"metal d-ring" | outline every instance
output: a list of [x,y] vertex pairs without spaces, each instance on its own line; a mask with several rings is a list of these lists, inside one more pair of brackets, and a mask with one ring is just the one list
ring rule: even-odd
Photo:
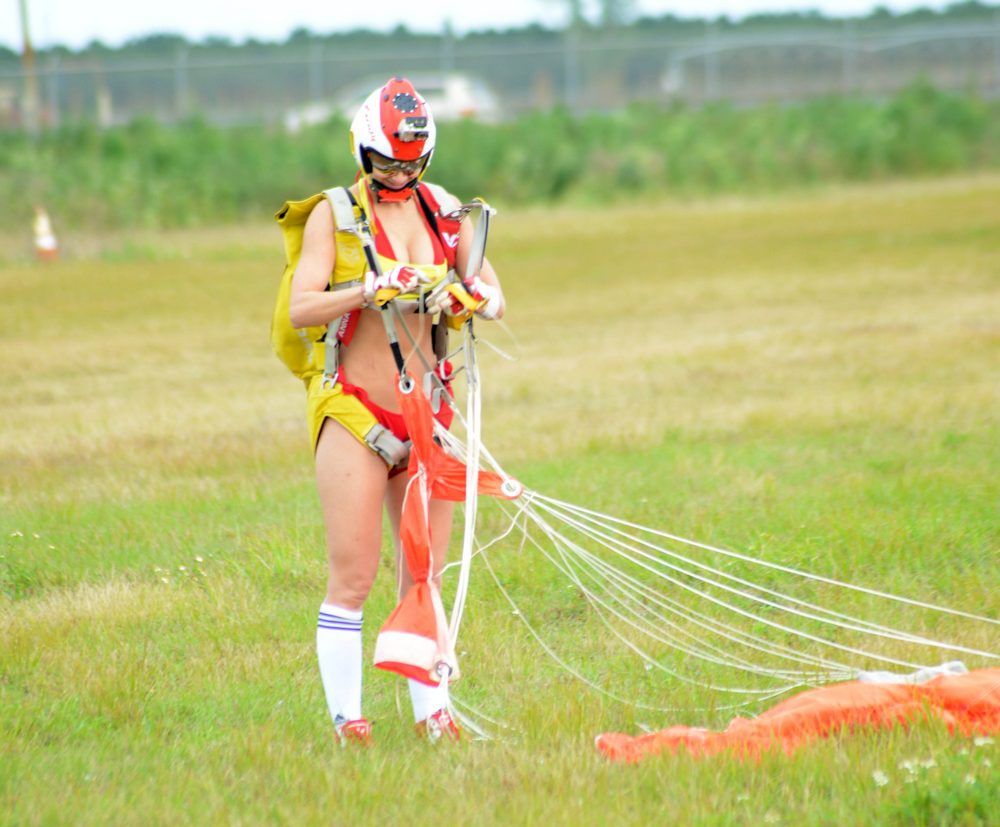
[[523,493],[524,487],[520,482],[512,478],[506,478],[501,484],[500,489],[503,494],[511,499],[515,499]]

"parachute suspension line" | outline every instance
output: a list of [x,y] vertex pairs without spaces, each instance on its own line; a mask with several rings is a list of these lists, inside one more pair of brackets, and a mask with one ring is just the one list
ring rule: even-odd
[[[848,667],[798,652],[782,645],[764,640],[688,607],[681,603],[666,596],[638,580],[624,573],[592,554],[582,551],[594,568],[606,574],[609,579],[620,584],[622,589],[631,588],[634,593],[698,626],[702,627],[729,641],[770,654],[786,653],[787,659],[801,663],[844,669]],[[727,653],[704,641],[699,641],[703,645],[723,655]],[[815,673],[791,672],[787,674],[803,677]],[[738,659],[730,661],[731,666],[745,661]],[[673,624],[660,614],[659,621]],[[695,636],[685,632],[688,637]]]
[[[864,657],[873,657],[895,665],[918,669],[920,665],[891,658],[878,656],[857,648],[829,641],[815,635],[794,628],[744,609],[684,582],[624,553],[618,552],[621,556],[640,568],[678,587],[725,609],[748,619],[813,642]],[[730,591],[737,591],[732,588],[713,583],[711,584]],[[692,578],[704,581],[703,577],[687,573]]]
[[[476,549],[472,556],[474,558],[502,541],[512,534],[523,514],[524,510],[531,501],[530,493],[526,493],[525,497],[519,498],[520,502],[514,515],[511,519],[510,525],[506,529],[484,545],[479,544],[478,539],[476,542]],[[461,565],[461,560],[450,562],[439,571],[442,575],[448,572],[452,569]]]
[[[565,556],[572,553],[562,544],[564,539],[557,534],[546,534],[564,559],[565,567],[553,559],[543,546],[532,539],[533,544],[555,567],[566,575],[580,590],[594,609],[596,614],[610,632],[649,665],[682,682],[710,690],[750,695],[772,694],[776,688],[754,689],[716,685],[693,680],[669,669],[639,647],[625,636],[608,621],[601,609],[605,609],[620,620],[655,640],[665,643],[687,654],[719,664],[729,666],[734,665],[707,657],[697,651],[678,644],[672,640],[666,639],[647,628],[640,627],[603,601],[582,582]],[[759,675],[787,680],[790,676],[771,670],[758,669],[751,667],[742,667]],[[784,692],[802,685],[801,680],[783,687],[776,691]]]
[[449,694],[449,711],[457,721],[464,731],[468,731],[473,733],[475,741],[485,741],[494,740],[494,736],[490,735],[480,724],[480,720],[485,719],[488,723],[498,726],[503,726],[471,706],[460,701],[453,692]]
[[452,642],[457,640],[467,597],[475,536],[478,499],[479,462],[481,439],[481,390],[472,321],[471,317],[463,326],[467,391],[465,428],[467,448],[465,461],[466,465],[464,527],[459,576],[452,608],[449,631]]
[[634,708],[657,712],[695,712],[724,711],[742,708],[753,702],[765,701],[783,694],[786,690],[776,691],[768,696],[742,701],[734,704],[705,707],[665,707],[647,704],[620,696],[603,688],[586,677],[560,657],[545,641],[527,619],[508,591],[503,585],[492,566],[486,553],[482,553],[481,558],[488,573],[496,586],[511,607],[513,611],[544,652],[565,671],[597,693],[614,701]]
[[[520,356],[510,354],[488,339],[482,339],[481,342],[498,356],[506,361],[514,363],[520,361]],[[513,332],[503,319],[499,319],[494,321],[509,337],[519,352],[522,348],[520,342]]]
[[[629,545],[596,529],[592,530],[565,514],[560,513],[546,504],[543,497],[539,497],[539,507],[547,511],[631,562],[636,562],[629,554],[634,554],[669,569],[724,591],[790,614],[826,624],[872,636],[888,638],[896,641],[990,657],[997,657],[986,652],[943,642],[892,629],[828,610],[724,573],[613,529],[611,530],[664,555],[678,559],[767,594],[776,595],[783,600],[805,606],[813,610],[851,621],[844,622],[778,603],[748,592],[721,583],[660,559],[634,546]],[[865,653],[870,657],[900,664],[901,662],[870,653]]]
[[[478,708],[465,701],[459,699],[453,695],[451,699],[463,710],[475,716],[476,719],[483,720],[494,726],[505,729],[511,729],[510,725],[504,723],[488,715]],[[479,732],[486,737],[489,738],[485,733]]]
[[[746,632],[695,610],[667,596],[619,570],[581,547],[580,554],[596,569],[608,575],[609,579],[625,582],[623,588],[630,587],[634,592],[698,628],[704,628],[725,640],[772,655],[784,654],[785,659],[817,667],[838,670],[850,670],[845,665],[797,651]],[[760,667],[721,650],[690,632],[685,632],[686,636],[694,638],[698,643],[727,657],[727,666],[748,666],[754,671],[760,671]],[[815,668],[807,673],[797,670],[768,670],[799,679],[817,677]],[[667,622],[664,615],[654,615],[659,623]]]
[[[850,667],[794,651],[786,647],[743,632],[684,606],[621,572],[574,543],[570,543],[569,547],[576,550],[576,554],[593,569],[618,585],[619,593],[624,593],[632,604],[636,604],[659,625],[654,627],[641,627],[609,609],[624,622],[651,638],[673,645],[681,651],[712,663],[776,678],[817,681],[851,674]],[[824,673],[813,671],[768,669],[732,655],[683,629],[663,615],[655,613],[647,604],[640,601],[642,597],[697,626],[705,627],[727,640],[773,655],[785,652],[786,659],[820,667],[832,668],[841,671]],[[701,651],[661,638],[663,625],[674,628],[679,634],[716,653],[716,658]],[[567,542],[537,516],[532,515],[553,542]],[[640,613],[620,599],[613,598],[634,616]],[[545,549],[537,546],[544,555]]]
[[[865,626],[883,633],[887,636],[898,640],[898,631],[861,619],[847,615],[801,600],[741,578],[679,554],[671,550],[634,537],[619,529],[603,523],[592,517],[584,515],[580,518],[588,524],[600,527],[606,531],[664,555],[720,577],[812,610]],[[582,532],[588,532],[583,524],[570,517],[560,514],[560,518],[565,520]],[[623,548],[630,548],[624,542],[600,533],[601,536]],[[905,638],[914,642],[927,642],[922,638],[910,636]],[[542,505],[552,514],[558,513],[554,507]]]
[[[718,664],[760,673],[768,677],[775,677],[787,680],[794,679],[801,683],[803,678],[815,679],[820,676],[815,672],[806,672],[787,670],[768,670],[758,667],[742,659],[735,659],[730,656],[729,660],[724,659],[727,654],[722,650],[695,637],[661,615],[654,614],[655,619],[662,624],[671,626],[680,634],[688,638],[694,637],[695,641],[718,653],[722,657],[718,658],[709,657],[698,651],[679,645],[674,646],[682,651]],[[634,591],[651,598],[653,602],[662,606],[669,602],[684,609],[681,604],[664,597],[660,593],[655,591],[613,568],[592,555],[587,555],[593,561],[597,563],[597,567],[604,566],[607,572],[635,585]],[[722,631],[721,635],[737,643],[771,653],[777,648],[782,649],[787,648],[774,644],[768,644],[768,648],[747,643],[745,635],[734,629],[734,635],[728,635]],[[546,528],[545,522],[536,514],[530,514],[531,518],[545,531],[549,539],[553,542],[561,545],[567,541],[550,527]],[[812,664],[827,665],[829,663],[815,658],[810,658],[796,653],[788,649],[790,659]],[[544,548],[535,538],[528,535],[525,527],[525,537],[530,540],[533,546],[543,554],[547,556]],[[586,586],[570,573],[566,573],[576,582],[578,588],[592,596],[594,594]],[[647,636],[663,641],[656,633],[659,629],[651,631],[647,628],[642,630]],[[711,624],[712,620],[694,611],[695,616],[703,618],[702,625]],[[671,611],[689,620],[691,619],[682,611],[672,609]],[[841,673],[829,673],[821,676],[825,678],[831,675],[837,678],[841,677]],[[849,669],[841,667],[846,670],[842,673],[845,677],[851,674]],[[562,571],[564,570],[549,557],[551,563]],[[646,606],[642,606],[648,615],[653,612]],[[638,602],[638,598],[631,594],[632,602]],[[629,596],[627,591],[622,587],[619,589]],[[595,612],[599,611],[595,605]],[[571,548],[576,545],[571,543]]]
[[[539,499],[574,513],[620,525],[649,534],[746,562],[819,582],[926,609],[995,625],[1000,625],[1000,620],[904,597],[890,593],[852,584],[746,555],[695,541],[640,525],[555,499],[538,495]],[[989,657],[1000,657],[994,654]]]

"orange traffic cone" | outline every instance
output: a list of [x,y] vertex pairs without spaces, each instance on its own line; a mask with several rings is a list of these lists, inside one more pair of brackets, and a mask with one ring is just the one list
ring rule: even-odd
[[35,215],[33,223],[34,242],[37,258],[42,261],[52,261],[58,259],[58,243],[52,227],[51,221],[47,212],[41,205],[35,207]]

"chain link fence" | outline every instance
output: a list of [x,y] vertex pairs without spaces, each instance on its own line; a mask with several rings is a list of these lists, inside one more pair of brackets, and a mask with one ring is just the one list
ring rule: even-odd
[[[920,77],[943,89],[970,89],[987,98],[1000,97],[1000,19],[985,24],[895,25],[873,33],[848,22],[809,29],[748,33],[720,30],[708,23],[696,34],[672,37],[639,27],[610,31],[529,29],[515,35],[488,33],[463,37],[407,35],[394,49],[386,37],[379,48],[342,38],[335,44],[309,38],[285,44],[252,44],[224,49],[178,43],[154,59],[137,60],[117,50],[91,50],[82,55],[56,51],[40,56],[31,75],[12,60],[0,67],[0,128],[45,128],[86,121],[105,127],[145,117],[169,123],[198,115],[216,124],[285,123],[324,118],[338,109],[349,111],[360,102],[360,95],[392,74],[410,75],[418,86],[438,87],[448,114],[476,114],[501,118],[561,104],[573,111],[610,111],[636,101],[698,105],[722,100],[738,106],[793,102],[830,94],[889,95]],[[450,81],[465,80],[465,91],[458,94]]]

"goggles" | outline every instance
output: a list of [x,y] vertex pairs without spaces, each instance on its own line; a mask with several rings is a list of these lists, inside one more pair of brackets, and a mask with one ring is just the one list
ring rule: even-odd
[[426,164],[426,156],[413,161],[402,161],[388,158],[380,154],[370,151],[368,155],[370,163],[374,169],[384,174],[390,174],[396,172],[401,172],[408,175],[420,172]]

